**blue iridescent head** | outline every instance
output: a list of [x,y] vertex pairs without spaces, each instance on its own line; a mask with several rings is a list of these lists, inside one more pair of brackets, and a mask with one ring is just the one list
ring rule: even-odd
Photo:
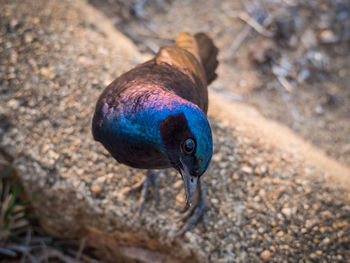
[[196,189],[198,179],[206,170],[211,160],[213,147],[212,142],[212,136],[210,127],[205,115],[197,106],[191,103],[186,103],[181,106],[181,109],[174,114],[170,115],[160,123],[160,133],[165,152],[174,168],[175,168],[180,172],[185,185],[186,195],[188,204],[191,203],[192,198]]

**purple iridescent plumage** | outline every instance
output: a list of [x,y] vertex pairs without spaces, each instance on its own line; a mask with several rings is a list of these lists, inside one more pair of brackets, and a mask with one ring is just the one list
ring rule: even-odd
[[[192,118],[198,118],[206,124],[205,116],[196,104],[201,104],[193,90],[191,88],[194,84],[188,76],[176,68],[166,64],[159,65],[152,61],[141,65],[126,73],[117,79],[108,86],[101,96],[97,104],[93,122],[93,134],[95,139],[101,142],[112,155],[115,158],[120,162],[136,168],[143,168],[150,169],[171,167],[171,165],[163,147],[159,131],[160,122],[170,115],[174,114],[198,111]],[[211,135],[209,125],[202,127],[200,132],[206,132],[210,140],[209,145],[205,148],[209,155],[211,155]],[[192,101],[197,102],[193,105]]]

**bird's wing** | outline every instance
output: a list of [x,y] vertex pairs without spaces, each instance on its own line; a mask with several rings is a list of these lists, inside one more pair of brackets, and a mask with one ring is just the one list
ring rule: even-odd
[[[208,99],[207,82],[205,72],[200,60],[198,49],[195,38],[191,35],[187,33],[181,33],[176,40],[176,46],[170,47],[163,47],[158,53],[155,58],[156,63],[160,65],[164,63],[175,67],[181,71],[185,74],[192,80],[194,84],[192,88],[194,89],[196,94],[196,98],[199,103],[198,105],[206,114],[208,105]],[[181,89],[184,87],[172,87],[175,89]]]
[[159,64],[166,63],[179,69],[188,76],[192,79],[196,77],[200,79],[202,85],[206,87],[206,80],[203,69],[201,65],[194,56],[185,50],[181,48],[177,47],[163,47],[159,52],[156,57],[156,63]]

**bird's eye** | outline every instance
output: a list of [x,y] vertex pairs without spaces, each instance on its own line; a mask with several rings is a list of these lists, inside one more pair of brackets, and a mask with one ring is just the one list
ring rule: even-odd
[[195,143],[194,140],[189,138],[190,139],[186,139],[183,144],[182,146],[183,150],[186,154],[190,154],[194,151],[195,147]]

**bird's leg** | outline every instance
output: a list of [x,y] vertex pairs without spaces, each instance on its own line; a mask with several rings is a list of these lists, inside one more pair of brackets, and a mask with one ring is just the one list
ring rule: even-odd
[[143,180],[131,189],[128,191],[131,192],[140,191],[142,188],[142,192],[139,201],[140,205],[139,210],[139,214],[142,214],[143,209],[149,195],[149,190],[148,192],[150,185],[153,189],[153,198],[156,202],[157,206],[159,202],[158,183],[158,182],[160,171],[151,170],[147,170],[146,176],[144,180]]
[[[186,213],[183,217],[182,221],[184,224],[181,231],[178,234],[179,236],[182,235],[188,231],[191,227],[195,225],[202,219],[206,230],[208,229],[208,223],[206,211],[206,202],[205,183],[200,180],[198,180],[197,194],[197,198],[196,201],[189,209]],[[187,224],[184,223],[188,220]]]

